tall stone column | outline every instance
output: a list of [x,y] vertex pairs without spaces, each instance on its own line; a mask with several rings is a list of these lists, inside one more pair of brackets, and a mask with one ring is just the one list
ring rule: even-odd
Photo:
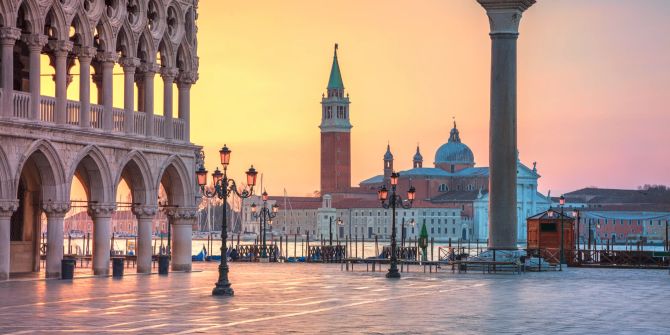
[[0,200],[0,281],[9,279],[10,271],[10,248],[11,240],[10,236],[11,220],[11,216],[18,207],[18,200]]
[[89,207],[89,214],[93,220],[93,230],[94,234],[93,247],[93,270],[95,275],[109,275],[111,242],[112,232],[112,217],[113,213],[116,208],[115,204],[94,204]]
[[169,214],[172,220],[172,246],[173,250],[172,255],[172,263],[171,267],[173,271],[191,271],[192,255],[192,227],[195,221],[197,212],[197,208],[178,208],[169,212]]
[[138,58],[128,57],[124,57],[119,62],[124,71],[124,130],[126,134],[130,134],[134,133],[134,90],[135,72],[140,63]]
[[80,86],[79,90],[80,108],[79,125],[83,128],[91,128],[90,97],[90,86],[91,78],[90,67],[92,59],[95,54],[95,48],[79,48],[78,57],[80,65]]
[[55,88],[56,102],[54,120],[55,118],[55,123],[61,125],[66,124],[67,118],[66,114],[67,88],[67,60],[68,54],[72,49],[74,43],[67,41],[49,41],[50,47],[52,50],[53,56],[55,59]]
[[47,217],[47,241],[46,264],[46,278],[59,278],[61,274],[61,262],[63,258],[63,228],[64,216],[70,208],[70,204],[65,202],[50,202],[46,203],[43,203],[42,208]]
[[178,83],[178,116],[182,121],[184,125],[184,141],[188,143],[190,140],[190,89],[193,82],[188,77],[180,76]]
[[98,54],[98,60],[100,61],[102,70],[102,103],[103,107],[102,124],[102,129],[110,132],[113,128],[113,71],[115,64],[115,56],[112,54]]
[[477,0],[486,10],[490,25],[490,35],[492,42],[491,66],[490,119],[490,135],[489,142],[490,146],[489,199],[489,239],[488,248],[493,249],[517,249],[517,216],[516,183],[517,135],[516,124],[516,43],[518,35],[518,27],[523,12],[536,2],[534,0]]
[[155,64],[143,64],[141,68],[142,72],[142,79],[144,84],[143,93],[144,101],[143,105],[146,119],[146,137],[154,137],[154,80],[155,74],[159,71],[160,67]]
[[4,118],[10,118],[14,116],[13,99],[13,68],[14,64],[13,55],[13,48],[16,41],[21,36],[21,32],[19,29],[7,27],[2,27],[0,30],[0,44],[2,55],[2,82],[1,82],[3,91],[2,98],[2,110],[0,113]]
[[41,52],[47,42],[47,38],[45,35],[37,34],[31,34],[29,35],[23,35],[22,40],[28,45],[29,53],[29,85],[31,101],[30,102],[30,120],[40,121],[40,105],[41,99],[40,86],[41,64],[40,60]]
[[151,273],[152,267],[152,232],[153,220],[157,212],[157,206],[134,206],[133,211],[137,218],[138,222],[138,227],[137,234],[138,238],[137,253],[137,273]]
[[163,99],[164,113],[163,113],[165,121],[164,122],[164,126],[165,138],[169,139],[173,139],[174,130],[173,127],[173,84],[176,76],[178,72],[176,69],[170,69],[166,68],[161,71],[161,76],[164,82]]

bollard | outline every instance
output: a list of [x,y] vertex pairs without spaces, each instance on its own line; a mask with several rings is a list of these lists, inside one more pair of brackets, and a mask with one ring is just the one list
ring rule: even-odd
[[158,273],[161,275],[166,275],[168,274],[169,264],[169,257],[170,256],[161,254],[158,258],[158,266],[159,268]]
[[74,274],[74,270],[76,263],[76,259],[69,257],[67,257],[62,259],[61,264],[61,279],[68,280],[74,279],[73,278]]
[[114,257],[113,259],[112,257],[113,267],[112,277],[119,278],[123,277],[124,273],[124,258],[118,257]]

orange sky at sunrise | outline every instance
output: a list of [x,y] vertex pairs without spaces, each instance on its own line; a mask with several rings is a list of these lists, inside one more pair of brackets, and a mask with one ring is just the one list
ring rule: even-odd
[[[264,175],[264,183],[270,194],[308,194],[319,188],[319,148],[320,98],[325,89],[332,60],[333,44],[339,43],[339,58],[346,90],[351,96],[352,148],[352,184],[381,172],[386,142],[390,141],[397,170],[411,168],[411,158],[419,142],[426,166],[432,166],[434,151],[446,141],[455,116],[463,141],[473,150],[477,166],[488,166],[490,42],[485,11],[473,0],[351,0],[329,1],[301,0],[204,0],[199,2],[198,39],[201,78],[192,90],[191,141],[205,147],[208,171],[218,166],[218,150],[225,142],[233,151],[231,173],[239,179],[251,163]],[[518,43],[518,144],[522,162],[530,166],[537,160],[540,175],[539,191],[557,194],[588,186],[634,188],[642,184],[670,184],[669,131],[670,117],[666,100],[670,79],[670,1],[540,0],[523,15]],[[123,107],[123,76],[115,76],[115,106]],[[162,81],[156,79],[156,112],[161,115]],[[67,91],[76,98],[78,89],[75,83]],[[54,95],[46,87],[43,94]]]

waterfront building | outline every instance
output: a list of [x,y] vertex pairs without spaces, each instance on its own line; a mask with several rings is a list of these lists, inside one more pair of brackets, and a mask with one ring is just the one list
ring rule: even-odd
[[[108,274],[113,219],[115,210],[132,211],[137,220],[137,272],[151,272],[153,220],[159,211],[164,210],[172,227],[172,269],[191,270],[191,231],[196,215],[196,187],[194,173],[200,148],[190,142],[190,89],[198,77],[197,39],[196,32],[197,2],[182,0],[93,1],[3,0],[0,9],[0,279],[7,279],[10,273],[41,271],[40,248],[41,223],[46,220],[46,277],[59,277],[63,252],[63,222],[72,206],[85,206],[93,221],[93,269],[95,274]],[[79,179],[85,190],[86,199],[75,203],[71,201],[71,187],[74,178]],[[122,180],[128,185],[133,199],[129,202],[117,202],[117,191]],[[54,80],[55,94],[47,97],[40,91],[42,80]],[[75,80],[79,83],[78,100],[68,100],[68,86]],[[164,98],[162,111],[154,109],[154,91],[161,88]],[[50,64],[55,72],[54,78],[42,76],[41,67]],[[113,94],[123,95],[123,106],[114,106]],[[117,93],[113,89],[115,80],[123,80],[123,90]],[[162,186],[166,192],[167,200],[159,202],[158,192]],[[178,104],[173,105],[175,85]],[[158,78],[163,85],[154,85]]]

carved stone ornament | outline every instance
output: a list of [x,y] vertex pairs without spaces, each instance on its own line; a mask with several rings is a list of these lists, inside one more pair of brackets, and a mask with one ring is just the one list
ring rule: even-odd
[[138,206],[133,206],[132,210],[134,214],[140,218],[151,218],[155,216],[157,212],[158,211],[157,206],[143,205],[136,205]]
[[42,203],[42,208],[44,212],[48,215],[65,215],[70,208],[70,203],[68,202],[58,202],[48,201]]
[[17,200],[0,200],[0,216],[10,216],[14,213],[13,212],[17,210],[19,205],[19,201]]
[[110,203],[112,204],[91,204],[88,209],[88,212],[91,217],[111,217],[113,213],[116,209],[116,204]]

